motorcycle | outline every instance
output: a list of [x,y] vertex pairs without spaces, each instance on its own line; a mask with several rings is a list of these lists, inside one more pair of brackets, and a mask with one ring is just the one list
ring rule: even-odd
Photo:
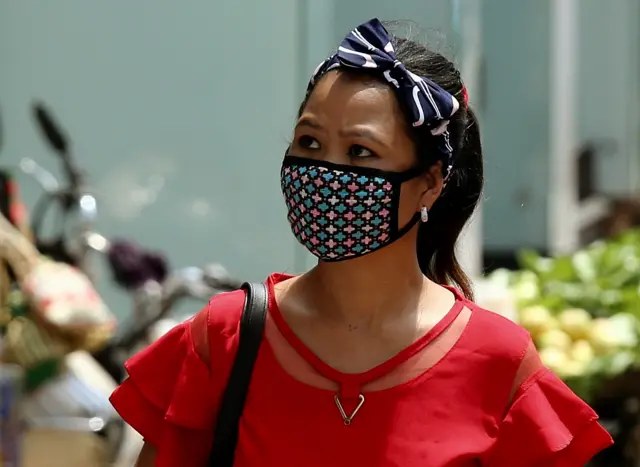
[[[192,298],[205,302],[217,293],[239,289],[241,282],[231,277],[223,267],[217,264],[171,270],[162,255],[147,250],[128,240],[110,240],[95,230],[95,224],[98,214],[98,203],[86,184],[84,173],[77,166],[70,150],[70,142],[55,122],[51,114],[41,102],[33,105],[34,119],[46,140],[60,160],[66,183],[62,184],[55,177],[30,157],[20,161],[20,169],[40,185],[42,192],[32,211],[31,230],[35,244],[40,253],[53,259],[76,267],[91,279],[95,279],[94,260],[96,254],[105,258],[116,283],[131,294],[133,305],[133,311],[118,333],[103,347],[91,353],[84,350],[77,350],[65,356],[60,374],[45,383],[25,399],[24,409],[27,425],[33,428],[73,431],[96,434],[106,444],[107,462],[119,466],[131,466],[142,444],[140,437],[120,419],[108,402],[108,398],[119,382],[125,378],[124,361],[140,349],[148,345],[188,316],[177,319],[169,316],[171,311],[180,300]],[[43,220],[52,207],[58,205],[60,228],[56,236],[43,235]]]

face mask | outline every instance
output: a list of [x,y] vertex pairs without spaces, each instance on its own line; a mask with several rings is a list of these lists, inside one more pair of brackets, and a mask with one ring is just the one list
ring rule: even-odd
[[414,169],[403,172],[389,172],[376,169],[341,165],[291,156],[286,156],[281,171],[281,185],[288,211],[288,218],[295,236],[313,255],[326,262],[339,261],[359,257],[377,250],[399,239],[415,225],[420,217],[418,212],[402,229],[398,227],[399,202],[402,183],[421,174],[422,170]]

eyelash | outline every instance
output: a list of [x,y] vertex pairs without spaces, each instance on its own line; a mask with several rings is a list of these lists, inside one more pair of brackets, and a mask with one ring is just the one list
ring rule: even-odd
[[301,147],[305,149],[309,149],[313,150],[318,148],[314,148],[308,147],[314,142],[318,143],[318,147],[319,146],[319,142],[314,138],[308,135],[303,135],[298,138],[298,143]]
[[[364,146],[357,144],[353,144],[349,149],[348,157],[359,159],[369,158],[374,157],[378,157],[373,151],[369,149]],[[319,147],[319,142],[314,138],[308,135],[303,135],[298,138],[298,145],[303,148],[309,150],[314,150],[319,149],[309,147],[315,142]],[[352,151],[353,148],[358,148],[369,152],[369,155],[363,156],[358,156],[353,154]]]

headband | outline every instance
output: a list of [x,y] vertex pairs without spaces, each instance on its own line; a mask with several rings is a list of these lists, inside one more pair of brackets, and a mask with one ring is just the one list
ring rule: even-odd
[[404,104],[402,107],[413,127],[426,127],[437,140],[436,148],[443,163],[445,180],[450,176],[453,163],[453,149],[450,143],[447,127],[450,119],[460,107],[455,97],[426,77],[421,77],[411,72],[396,58],[390,34],[378,19],[374,18],[356,28],[343,40],[335,53],[318,65],[309,83],[308,92],[310,92],[317,82],[326,72],[340,67],[365,70],[380,74],[394,89],[399,100]]

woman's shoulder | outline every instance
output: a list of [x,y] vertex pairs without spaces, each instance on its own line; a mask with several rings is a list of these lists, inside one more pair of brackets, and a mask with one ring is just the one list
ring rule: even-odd
[[466,305],[473,315],[469,322],[468,337],[464,354],[472,360],[477,371],[488,375],[486,389],[493,395],[500,394],[500,410],[495,412],[499,431],[493,447],[488,454],[490,466],[512,465],[514,458],[527,459],[534,465],[543,465],[544,459],[549,460],[544,465],[584,465],[589,458],[612,442],[610,436],[597,422],[598,416],[589,406],[572,392],[556,375],[543,365],[528,331],[508,318],[467,301]]
[[466,342],[472,346],[483,348],[486,355],[505,356],[520,361],[524,356],[531,343],[531,336],[526,329],[508,318],[490,310],[484,308],[475,303],[464,299],[464,304],[470,310],[471,315],[466,332]]
[[160,414],[164,413],[178,424],[189,428],[206,427],[211,414],[203,418],[189,414],[203,415],[211,410],[193,410],[193,404],[201,404],[201,409],[209,405],[213,395],[222,391],[235,354],[239,324],[244,301],[244,292],[239,290],[219,294],[213,297],[201,311],[188,320],[179,324],[150,345],[129,359],[125,364],[129,378],[112,394],[112,402],[117,409],[132,413],[136,418],[136,411],[130,408],[131,403],[144,400]]
[[[244,307],[246,295],[242,289],[215,295],[209,302],[207,306],[191,319],[188,323],[195,349],[202,360],[209,364],[215,365],[216,360],[219,360],[221,355],[234,355],[238,340],[240,320]],[[274,291],[275,287],[280,283],[292,278],[293,276],[281,273],[271,273],[265,281],[271,295]]]
[[203,309],[185,324],[189,327],[190,335],[194,349],[200,358],[209,366],[230,350],[229,341],[237,340],[240,319],[244,305],[245,295],[243,289],[219,294],[213,297]]
[[154,446],[158,452],[157,459],[161,459],[164,465],[201,465],[206,457],[219,402],[225,387],[237,347],[240,318],[244,305],[245,291],[240,290],[215,295],[204,308],[192,318],[178,325],[152,344],[128,360],[125,365],[129,377],[113,392],[110,401],[125,421],[143,436],[146,442]]

